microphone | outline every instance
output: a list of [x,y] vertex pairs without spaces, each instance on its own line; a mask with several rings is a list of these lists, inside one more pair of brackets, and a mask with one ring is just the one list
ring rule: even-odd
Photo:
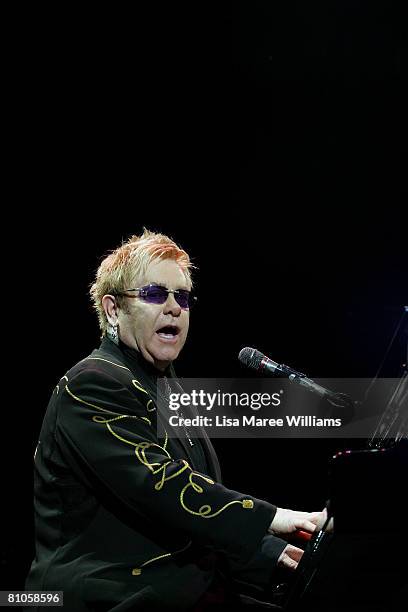
[[308,390],[326,399],[333,405],[338,407],[347,408],[354,407],[354,402],[348,395],[341,393],[336,393],[318,384],[301,373],[284,364],[279,364],[257,350],[253,348],[245,347],[240,352],[238,357],[239,361],[248,367],[256,370],[268,376],[283,376],[296,383]]

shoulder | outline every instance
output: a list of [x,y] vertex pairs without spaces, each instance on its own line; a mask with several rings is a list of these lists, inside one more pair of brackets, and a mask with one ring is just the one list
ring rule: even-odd
[[114,397],[115,403],[141,403],[146,407],[153,408],[153,399],[150,395],[143,379],[143,373],[139,376],[132,372],[118,355],[114,355],[98,349],[76,364],[62,377],[57,386],[57,392],[66,391],[71,397],[102,398],[106,400],[109,396],[111,402]]

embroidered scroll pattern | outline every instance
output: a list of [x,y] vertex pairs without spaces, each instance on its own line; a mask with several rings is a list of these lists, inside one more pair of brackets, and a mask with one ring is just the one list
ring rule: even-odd
[[[73,394],[66,384],[65,389],[74,400],[97,410],[113,416],[105,417],[101,415],[93,416],[92,420],[97,423],[105,425],[111,435],[122,442],[134,447],[135,454],[140,463],[146,467],[153,476],[159,476],[154,486],[155,491],[163,490],[164,483],[181,475],[186,470],[190,471],[187,484],[182,489],[179,496],[180,504],[185,511],[195,516],[207,519],[216,517],[229,507],[237,504],[246,509],[252,509],[254,504],[252,499],[234,500],[229,502],[216,511],[212,512],[212,507],[208,504],[202,505],[197,511],[187,506],[185,499],[187,491],[191,489],[198,494],[203,494],[205,489],[196,481],[200,479],[211,485],[215,485],[214,481],[198,472],[194,472],[186,460],[181,459],[182,467],[168,476],[167,467],[175,463],[166,448],[168,440],[167,431],[163,447],[156,443],[147,441],[135,442],[121,436],[112,428],[112,423],[127,418],[142,420],[151,425],[151,421],[146,417],[139,417],[135,415],[119,414],[86,401]],[[148,450],[156,448],[165,453],[167,460],[163,462],[150,462],[146,454]],[[131,380],[135,387],[148,395],[147,391],[143,388],[137,380]]]

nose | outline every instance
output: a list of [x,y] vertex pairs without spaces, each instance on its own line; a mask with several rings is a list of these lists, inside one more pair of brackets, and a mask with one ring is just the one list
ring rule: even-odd
[[182,310],[180,306],[175,299],[174,295],[173,293],[169,293],[166,301],[164,304],[164,311],[163,309],[164,314],[171,314],[174,316],[180,316]]

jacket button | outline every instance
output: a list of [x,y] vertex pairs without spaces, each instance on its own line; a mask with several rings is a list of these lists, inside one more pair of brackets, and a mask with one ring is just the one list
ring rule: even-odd
[[141,574],[142,570],[139,568],[134,568],[132,571],[132,575],[135,576],[137,576]]
[[250,509],[254,507],[254,503],[253,501],[248,499],[243,499],[242,502],[243,508],[248,508]]

